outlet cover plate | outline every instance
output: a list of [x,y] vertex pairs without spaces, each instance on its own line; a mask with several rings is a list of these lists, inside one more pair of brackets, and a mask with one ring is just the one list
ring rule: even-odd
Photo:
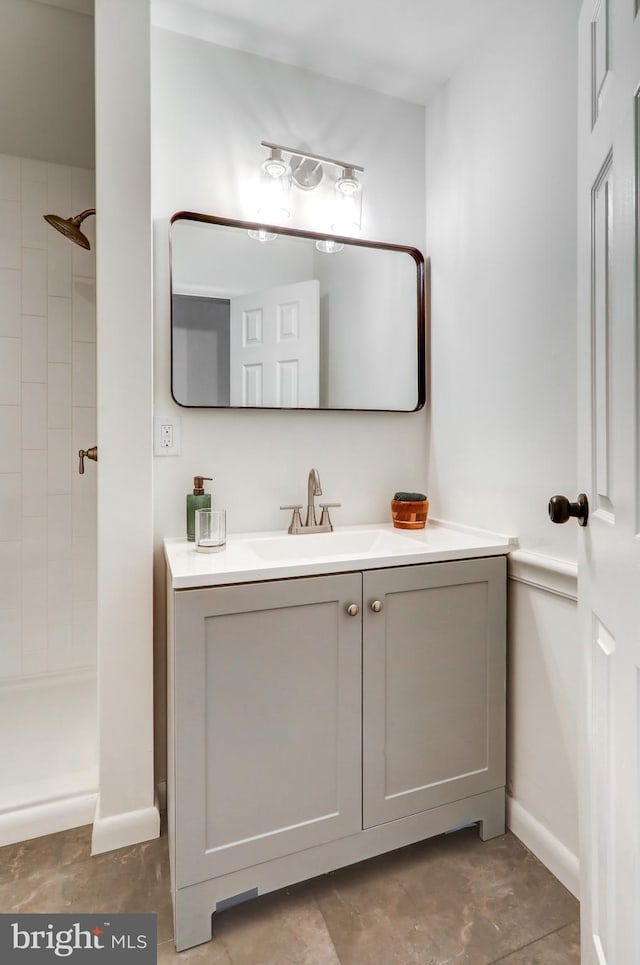
[[176,456],[180,455],[181,436],[181,417],[174,415],[154,416],[154,454],[157,456]]

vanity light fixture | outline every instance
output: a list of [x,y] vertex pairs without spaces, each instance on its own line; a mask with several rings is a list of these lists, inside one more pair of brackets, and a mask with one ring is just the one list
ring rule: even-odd
[[[268,149],[269,155],[261,164],[262,197],[259,207],[259,213],[264,220],[277,223],[291,216],[290,190],[292,185],[303,191],[312,191],[320,185],[326,174],[332,173],[334,211],[331,220],[332,229],[337,233],[347,235],[358,234],[361,226],[362,196],[362,184],[358,176],[365,170],[362,166],[266,141],[261,141],[261,146]],[[322,251],[337,251],[339,243],[335,243],[333,248],[319,247],[324,242],[317,242],[317,248]]]

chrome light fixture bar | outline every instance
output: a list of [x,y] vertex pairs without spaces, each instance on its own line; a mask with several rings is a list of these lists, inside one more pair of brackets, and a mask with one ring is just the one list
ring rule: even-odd
[[[364,172],[364,167],[337,159],[305,151],[298,148],[290,148],[286,146],[263,140],[261,146],[268,148],[277,159],[281,159],[283,154],[288,154],[293,162],[299,158],[298,164],[291,164],[293,180],[298,184],[296,177],[296,172],[300,166],[300,162],[304,161],[315,162],[316,166],[326,164],[343,170],[345,178],[348,172]],[[298,186],[308,190],[316,185],[299,184]],[[322,176],[322,171],[317,181],[318,184]],[[264,163],[269,163],[269,159]]]
[[[290,189],[292,185],[304,191],[313,191],[323,180],[325,166],[336,168],[337,176],[332,181],[334,189],[333,214],[331,220],[332,230],[339,234],[352,235],[360,232],[362,203],[362,184],[358,175],[364,172],[363,166],[296,148],[292,148],[273,142],[262,140],[260,145],[269,150],[269,155],[261,164],[261,200],[258,213],[267,221],[279,223],[291,216],[291,206]],[[319,250],[335,251],[340,249],[336,247]]]

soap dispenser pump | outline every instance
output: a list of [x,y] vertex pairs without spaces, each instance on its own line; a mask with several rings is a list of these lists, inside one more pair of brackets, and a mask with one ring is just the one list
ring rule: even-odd
[[211,509],[211,495],[204,490],[204,484],[205,480],[212,481],[212,477],[194,476],[193,481],[193,492],[188,494],[186,498],[186,509],[187,539],[190,541],[195,541],[195,511],[201,509]]

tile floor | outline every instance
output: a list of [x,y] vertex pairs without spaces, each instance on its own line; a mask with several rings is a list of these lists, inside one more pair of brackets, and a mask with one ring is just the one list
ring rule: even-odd
[[0,849],[0,912],[156,912],[158,916],[158,964],[211,965],[460,965],[576,965],[580,961],[578,903],[511,833],[482,843],[473,828],[441,836],[263,897],[214,917],[214,940],[178,955],[173,947],[167,837],[91,858],[89,826]]

